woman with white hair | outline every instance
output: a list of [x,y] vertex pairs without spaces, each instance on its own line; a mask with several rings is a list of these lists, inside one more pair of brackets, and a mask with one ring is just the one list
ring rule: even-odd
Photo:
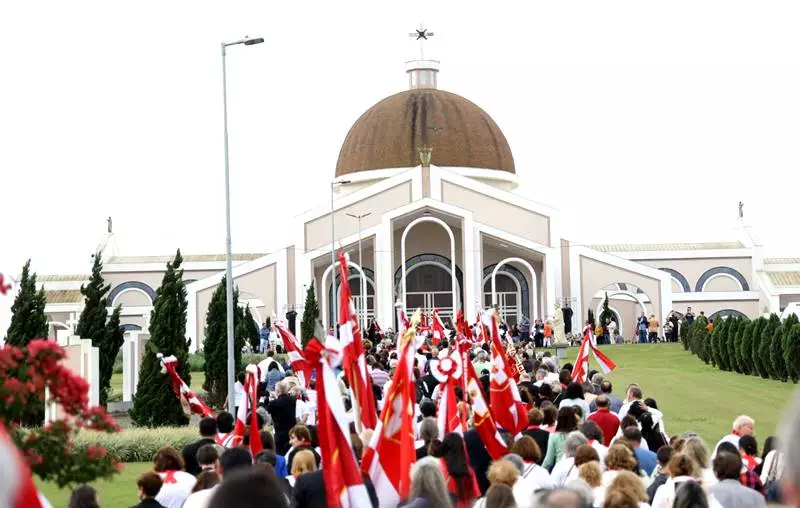
[[588,444],[588,440],[585,435],[578,431],[575,431],[568,434],[563,448],[563,454],[561,460],[555,464],[550,476],[550,480],[555,487],[563,487],[567,481],[574,469],[576,469],[574,462],[575,454],[579,446],[584,444]]
[[412,465],[411,474],[411,485],[408,505],[415,506],[418,504],[426,506],[428,508],[451,508],[453,505],[445,483],[444,478],[440,469],[438,460],[432,457],[426,457],[419,460]]

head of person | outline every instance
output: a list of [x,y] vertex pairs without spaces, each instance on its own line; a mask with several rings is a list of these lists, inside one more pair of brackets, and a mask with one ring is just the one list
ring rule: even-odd
[[635,417],[631,415],[625,415],[620,422],[620,428],[624,429],[633,426],[638,427],[638,423]]
[[515,441],[511,449],[511,453],[520,456],[525,463],[538,463],[542,458],[541,450],[535,440],[529,436],[523,435],[521,438]]
[[430,457],[426,457],[412,464],[411,473],[410,499],[422,498],[427,500],[430,506],[451,506],[451,503],[446,484],[437,459]]
[[432,417],[425,417],[420,424],[419,433],[421,441],[422,439],[425,443],[429,443],[439,438],[439,431],[437,421]]
[[641,445],[642,437],[642,433],[638,426],[628,426],[623,431],[623,435],[625,439],[631,443],[634,447],[638,447]]
[[613,386],[611,382],[612,381],[605,380],[600,383],[600,387],[601,393],[606,394],[611,394],[612,392]]
[[739,480],[741,474],[742,466],[741,458],[738,454],[734,454],[728,451],[720,451],[715,457],[713,463],[713,471],[718,480]]
[[200,435],[202,438],[211,439],[215,438],[217,434],[217,421],[213,418],[208,417],[201,419],[198,425]]
[[705,508],[709,507],[707,495],[702,485],[695,481],[681,482],[676,490],[673,505],[674,508]]
[[586,482],[591,488],[599,487],[602,483],[602,470],[599,461],[589,461],[578,466],[578,474],[579,478]]
[[739,450],[742,455],[746,455],[754,457],[758,455],[758,447],[756,439],[751,435],[745,435],[740,438],[739,443]]
[[234,427],[234,416],[229,412],[223,411],[218,414],[216,420],[218,431],[221,433],[229,433],[233,431]]
[[687,439],[683,446],[682,453],[686,455],[691,459],[702,469],[706,469],[710,468],[709,451],[704,441],[698,435]]
[[595,373],[589,376],[589,380],[590,379],[592,384],[595,385],[600,386],[605,380],[604,375],[595,371],[591,371]]
[[227,481],[227,477],[234,472],[250,469],[252,467],[253,461],[250,451],[248,449],[241,447],[227,448],[220,458],[218,471],[219,475]]
[[307,426],[298,424],[293,427],[289,432],[289,444],[294,447],[310,443],[312,442],[311,437],[311,432]]
[[511,486],[503,483],[493,483],[487,491],[485,498],[485,506],[499,508],[516,508],[517,505],[515,500],[513,491]]
[[203,471],[197,476],[196,482],[191,492],[197,492],[203,490],[209,489],[219,484],[221,480],[219,476],[216,472],[211,470]]
[[636,461],[635,456],[629,447],[621,443],[614,443],[609,449],[605,459],[606,465],[609,470],[616,471],[629,471],[636,466]]
[[420,404],[420,414],[424,417],[436,417],[436,405],[433,401],[429,399],[424,399]]
[[543,368],[539,368],[536,372],[536,381],[540,381],[544,380],[547,374],[547,370]]
[[439,447],[439,456],[444,460],[448,472],[455,481],[457,486],[458,498],[462,498],[466,496],[471,486],[471,471],[467,457],[466,450],[463,438],[458,433],[450,433],[445,436]]
[[289,384],[283,381],[279,381],[275,386],[276,395],[279,396],[288,396],[289,394]]
[[516,465],[506,459],[502,459],[493,462],[490,466],[487,473],[487,477],[491,485],[502,484],[512,488],[519,478],[520,472]]
[[140,500],[152,499],[156,497],[160,491],[163,484],[163,480],[157,473],[148,471],[139,476],[137,481],[138,495]]
[[580,426],[580,430],[586,437],[590,441],[596,441],[603,442],[603,434],[602,430],[596,422],[588,420]]
[[208,508],[261,508],[266,506],[278,508],[288,508],[288,502],[275,476],[274,472],[270,475],[265,468],[271,469],[270,465],[257,468],[251,467],[247,469],[239,470],[232,474],[226,475],[225,479],[216,489],[208,504]]
[[576,453],[578,448],[582,445],[588,445],[588,440],[584,434],[578,431],[574,431],[569,433],[564,443],[564,448],[563,453],[564,457],[574,457]]
[[675,478],[681,476],[687,476],[697,478],[703,475],[698,466],[691,458],[684,454],[680,453],[674,453],[670,459],[667,466],[667,472],[671,478]]
[[567,385],[570,383],[571,379],[571,371],[564,369],[562,369],[559,373],[559,381],[561,385]]
[[571,432],[577,430],[577,420],[575,414],[574,408],[570,406],[564,406],[559,409],[556,424],[555,432]]
[[582,383],[572,382],[567,386],[566,392],[565,390],[564,395],[564,399],[584,399],[584,389]]
[[97,492],[94,488],[89,485],[80,485],[72,491],[69,501],[69,508],[99,508],[99,504]]
[[543,414],[543,420],[542,425],[549,426],[555,424],[557,420],[558,414],[558,409],[550,400],[546,400],[541,403],[540,409]]
[[574,463],[575,467],[579,467],[584,464],[590,462],[597,462],[599,465],[600,458],[598,453],[595,448],[588,444],[581,444],[576,450],[574,456]]
[[632,401],[637,400],[641,400],[643,396],[642,390],[639,386],[635,384],[631,384],[628,388],[627,393],[627,400]]
[[544,416],[543,412],[539,409],[533,406],[528,412],[528,424],[531,426],[538,426],[542,424],[544,420]]
[[574,489],[566,488],[555,488],[557,489],[543,490],[534,494],[534,501],[533,505],[537,508],[589,508],[593,505],[586,500],[583,496]]
[[254,461],[255,464],[268,464],[275,468],[277,464],[277,455],[273,450],[269,449],[264,449],[255,456]]
[[656,453],[657,457],[657,461],[659,465],[663,468],[668,464],[673,454],[673,450],[670,446],[664,445],[659,448]]
[[155,472],[176,471],[180,471],[184,469],[185,465],[182,455],[173,446],[165,446],[157,451],[153,458],[154,470]]
[[207,470],[216,471],[218,465],[219,453],[215,444],[207,444],[200,447],[197,452],[196,457],[198,463],[202,470]]
[[598,409],[607,410],[610,408],[610,402],[608,396],[604,394],[601,394],[595,399],[595,403]]
[[657,402],[652,398],[648,398],[644,399],[644,404],[649,408],[654,409],[658,409]]
[[613,499],[615,492],[622,494],[619,498],[623,503],[617,502],[611,505],[615,507],[622,506],[630,506],[638,508],[640,502],[646,502],[648,498],[643,482],[638,476],[631,472],[627,471],[622,471],[616,476],[607,489],[607,497],[611,494]]
[[755,434],[755,421],[750,417],[746,415],[739,415],[734,421],[732,427],[735,434],[739,436],[750,436]]
[[290,473],[296,478],[307,473],[317,471],[315,455],[309,450],[301,450],[294,455],[292,462],[291,471]]

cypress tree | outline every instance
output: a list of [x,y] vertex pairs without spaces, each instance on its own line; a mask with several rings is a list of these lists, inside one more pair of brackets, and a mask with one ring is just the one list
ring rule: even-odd
[[707,328],[708,322],[704,316],[698,316],[693,323],[693,331],[692,335],[694,346],[694,354],[706,363],[709,363],[708,354],[708,348],[709,332]]
[[319,307],[316,298],[314,286],[314,281],[312,280],[307,290],[301,326],[301,340],[304,347],[315,334],[316,321],[319,317]]
[[[76,334],[83,339],[90,339],[93,346],[98,348],[99,354],[100,392],[99,396],[101,405],[106,406],[114,363],[124,340],[122,332],[109,327],[108,314],[107,310],[110,285],[105,284],[102,274],[103,264],[100,256],[95,255],[91,274],[88,285],[82,285],[80,289],[81,293],[84,298],[84,305],[76,329]],[[119,312],[115,310],[117,327],[118,329],[120,319]]]
[[724,366],[724,360],[722,359],[723,333],[727,325],[727,319],[718,318],[714,324],[710,339],[710,350],[711,348],[710,360],[711,364],[722,370],[728,370],[723,368]]
[[757,319],[746,323],[746,326],[740,327],[740,331],[738,339],[738,344],[736,353],[737,357],[737,363],[739,366],[740,372],[744,374],[752,374],[755,370],[752,359],[750,346],[753,330],[756,326]]
[[130,415],[135,425],[149,427],[186,425],[189,421],[183,410],[181,403],[172,390],[167,376],[161,373],[161,366],[156,354],[160,351],[165,357],[175,356],[178,361],[177,372],[187,384],[191,383],[188,361],[189,349],[189,342],[186,338],[187,303],[187,293],[183,283],[182,257],[179,249],[173,260],[167,263],[161,285],[157,290],[149,328],[150,340],[141,365],[134,405]]
[[46,298],[43,289],[36,291],[36,284],[37,274],[30,272],[30,258],[23,267],[21,278],[19,282],[19,290],[11,307],[12,315],[10,325],[7,331],[5,341],[9,344],[20,348],[26,346],[32,339],[48,337],[47,317],[45,313]]
[[784,347],[784,357],[789,375],[795,384],[800,378],[800,324],[793,324],[788,331]]
[[790,360],[791,356],[787,354],[788,350],[792,347],[791,342],[791,331],[794,325],[800,323],[800,319],[796,314],[791,313],[782,324],[781,345],[781,349],[782,359],[787,379],[790,379],[794,382],[796,382],[796,377],[798,373],[794,373],[794,366]]
[[727,371],[738,371],[738,367],[736,363],[736,356],[735,352],[736,344],[736,339],[740,325],[742,324],[742,320],[738,317],[729,318],[730,323],[725,329],[723,338],[724,340],[724,345],[722,353]]
[[785,363],[783,351],[783,337],[785,328],[783,323],[776,328],[771,340],[771,343],[769,349],[769,362],[771,367],[770,370],[773,376],[773,378],[784,382],[788,381],[788,374]]
[[757,347],[755,343],[753,345],[753,351],[756,366],[761,377],[767,379],[775,377],[770,360],[770,349],[772,345],[772,340],[775,333],[781,324],[779,316],[773,313],[762,327]]
[[[610,310],[609,303],[609,299],[606,291],[605,295],[600,316],[600,322],[603,327],[605,333],[607,333],[607,322],[614,321],[616,322],[616,317],[613,311]],[[613,342],[613,338],[609,338]]]
[[593,328],[595,327],[596,323],[594,313],[590,308],[588,311],[588,318],[587,320],[592,327]]
[[684,319],[680,323],[679,332],[680,340],[684,348],[687,352],[690,348],[692,328],[690,324]]
[[[220,284],[215,290],[210,301],[206,316],[206,324],[204,344],[205,364],[204,363],[205,380],[203,386],[208,398],[207,402],[216,405],[222,405],[227,395],[227,361],[228,357],[227,346],[227,314],[226,279],[224,276]],[[235,372],[239,373],[242,369],[242,348],[245,344],[246,328],[242,326],[244,313],[238,306],[238,288],[234,288],[233,300],[234,310],[234,356]]]
[[767,377],[765,368],[762,363],[762,359],[760,356],[760,347],[763,331],[768,322],[763,316],[756,319],[748,338],[749,342],[747,352],[749,352],[750,371],[750,375]]
[[244,334],[245,332],[246,341],[250,346],[253,352],[259,352],[260,341],[259,326],[253,317],[253,316],[248,303],[243,310],[242,321],[246,328]]

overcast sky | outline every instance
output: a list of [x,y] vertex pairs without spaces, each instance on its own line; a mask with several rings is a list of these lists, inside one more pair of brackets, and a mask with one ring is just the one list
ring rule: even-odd
[[733,240],[738,200],[745,201],[745,213],[771,254],[800,255],[800,236],[795,232],[800,160],[800,3],[795,1],[547,2],[339,2],[55,1],[4,3],[0,10],[0,187],[2,191],[0,271],[15,274],[29,256],[40,273],[89,272],[89,257],[105,230],[105,216],[112,216],[121,254],[218,253],[225,251],[220,41],[261,36],[266,44],[229,49],[228,67],[234,251],[266,253],[289,244],[293,216],[326,200],[341,143],[356,118],[379,99],[407,88],[404,62],[416,56],[418,47],[407,36],[422,21],[437,35],[426,55],[441,60],[440,87],[467,97],[490,113],[508,138],[526,197],[560,207],[565,236],[576,243]]

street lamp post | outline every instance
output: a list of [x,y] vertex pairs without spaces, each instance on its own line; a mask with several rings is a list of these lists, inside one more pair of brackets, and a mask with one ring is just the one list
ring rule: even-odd
[[331,256],[332,276],[332,295],[331,299],[333,315],[332,321],[333,335],[335,338],[337,335],[337,331],[338,319],[337,308],[336,273],[335,237],[334,200],[334,190],[337,185],[345,185],[351,182],[348,180],[331,180],[331,211],[330,215],[331,223]]
[[227,366],[228,410],[233,411],[235,400],[234,386],[235,382],[234,341],[233,287],[231,233],[230,193],[229,170],[229,157],[228,136],[227,101],[226,52],[227,47],[242,44],[246,46],[259,44],[264,42],[263,38],[250,39],[246,37],[235,42],[221,43],[222,63],[223,107],[224,139],[224,166],[225,188],[226,218],[226,292],[227,314]]
[[[371,211],[363,214],[355,214],[347,213],[346,215],[357,220],[358,222],[358,266],[362,269],[361,276],[362,278],[366,277],[364,275],[362,261],[362,232],[361,223],[362,219],[371,215]],[[362,330],[366,330],[366,313],[368,307],[366,303],[367,295],[361,295],[359,309],[361,316],[362,325],[361,326]],[[361,287],[366,288],[366,280],[363,280]]]

